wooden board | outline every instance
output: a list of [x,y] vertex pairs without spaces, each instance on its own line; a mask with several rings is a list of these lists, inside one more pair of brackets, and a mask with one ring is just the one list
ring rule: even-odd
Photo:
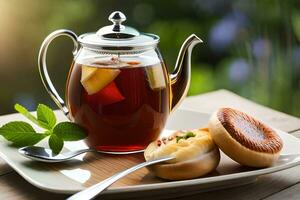
[[300,196],[300,184],[295,184],[297,185],[294,185],[278,193],[266,198],[265,200],[282,200],[286,199],[291,200],[299,200]]
[[0,199],[5,200],[24,200],[22,199],[38,200],[42,199],[43,200],[57,200],[64,199],[68,196],[65,195],[57,194],[44,191],[37,188],[27,182],[20,176],[15,172],[13,172],[0,176]]

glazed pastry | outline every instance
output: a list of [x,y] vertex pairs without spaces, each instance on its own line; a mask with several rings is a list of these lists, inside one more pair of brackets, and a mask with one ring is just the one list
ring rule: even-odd
[[161,164],[154,165],[149,167],[150,170],[153,171],[156,176],[166,179],[171,180],[178,180],[195,178],[206,174],[214,170],[218,166],[220,159],[219,149],[217,147],[214,143],[207,129],[195,129],[197,130],[185,131],[180,131],[176,132],[167,138],[163,138],[159,140],[153,142],[149,144],[145,151],[144,155],[146,160],[154,159],[165,156],[173,156],[174,159]]
[[242,112],[231,108],[222,108],[213,114],[209,122],[209,129],[213,139],[220,149],[231,158],[242,165],[254,167],[267,167],[272,165],[278,158],[283,145],[281,138],[272,129],[261,122]]

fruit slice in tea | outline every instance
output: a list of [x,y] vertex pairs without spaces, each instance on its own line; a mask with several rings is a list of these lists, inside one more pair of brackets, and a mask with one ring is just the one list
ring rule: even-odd
[[81,83],[88,94],[91,95],[96,93],[102,89],[110,83],[117,77],[120,72],[120,70],[118,69],[107,69],[92,67],[86,66],[82,66]]
[[94,75],[97,70],[97,68],[85,66],[82,66],[82,71],[81,82],[85,82],[93,75]]
[[152,67],[147,67],[146,70],[147,77],[149,82],[149,86],[150,86],[152,90],[157,90],[162,89],[166,87],[166,84],[163,70],[161,66],[150,66]]
[[84,95],[85,100],[94,108],[97,110],[98,105],[100,104],[103,106],[104,106],[119,102],[125,99],[126,98],[122,95],[114,81],[113,81],[103,88],[103,89],[96,93],[91,95]]

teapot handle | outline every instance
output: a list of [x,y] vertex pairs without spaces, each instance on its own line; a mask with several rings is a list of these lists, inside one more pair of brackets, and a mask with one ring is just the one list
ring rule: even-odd
[[68,118],[69,112],[69,111],[64,101],[60,96],[54,86],[49,76],[46,63],[46,56],[48,47],[52,40],[59,36],[67,36],[71,38],[74,44],[74,48],[72,52],[74,56],[77,54],[78,48],[77,35],[73,32],[69,30],[64,29],[60,29],[53,32],[46,37],[42,44],[39,52],[38,61],[38,65],[40,76],[42,80],[44,86],[48,93],[56,104],[63,112]]

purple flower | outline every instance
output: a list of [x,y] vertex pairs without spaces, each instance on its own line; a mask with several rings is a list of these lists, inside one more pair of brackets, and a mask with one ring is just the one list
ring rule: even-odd
[[254,42],[252,44],[252,52],[254,56],[256,59],[260,59],[265,58],[270,56],[271,52],[271,43],[268,39],[261,38],[254,40]]
[[239,12],[233,12],[217,22],[212,28],[210,32],[209,38],[209,42],[210,48],[216,52],[222,52],[235,40],[238,35],[240,29],[246,26],[248,22],[247,18],[243,13]]
[[231,81],[237,83],[243,82],[247,80],[248,80],[249,76],[251,72],[249,64],[245,61],[245,59],[240,58],[235,60],[230,64],[228,72],[230,74],[228,74]]

